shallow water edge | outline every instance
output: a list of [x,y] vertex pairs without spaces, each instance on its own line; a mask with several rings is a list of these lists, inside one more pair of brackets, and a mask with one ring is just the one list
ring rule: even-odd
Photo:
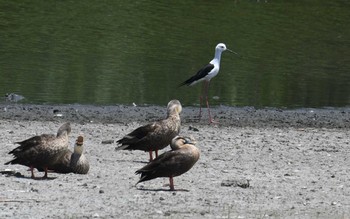
[[[83,105],[36,105],[34,104],[0,103],[0,120],[15,120],[19,121],[23,120],[34,121],[69,121],[83,124],[88,123],[118,123],[127,124],[133,122],[145,123],[162,119],[166,116],[166,106],[133,106],[123,105],[105,106]],[[334,108],[314,109],[310,108],[296,109],[288,109],[266,108],[257,109],[252,107],[238,107],[218,106],[211,109],[212,114],[214,118],[219,123],[214,126],[253,127],[294,127],[303,128],[307,127],[324,128],[350,128],[350,108]],[[208,119],[207,110],[203,108],[202,119],[198,119],[199,107],[188,107],[184,106],[181,114],[182,124],[192,125],[192,126],[208,124]]]

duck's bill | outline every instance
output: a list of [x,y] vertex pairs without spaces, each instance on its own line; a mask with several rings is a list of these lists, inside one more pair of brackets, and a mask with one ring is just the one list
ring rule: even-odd
[[185,144],[190,144],[195,145],[197,143],[195,139],[192,137],[187,137],[183,138],[185,139]]

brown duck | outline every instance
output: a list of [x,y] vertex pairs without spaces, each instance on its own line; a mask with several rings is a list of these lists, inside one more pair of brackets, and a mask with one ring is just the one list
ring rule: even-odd
[[177,100],[171,100],[167,106],[167,118],[163,120],[154,122],[140,127],[131,132],[121,139],[116,142],[122,145],[118,147],[117,146],[116,150],[138,150],[149,151],[150,161],[153,160],[152,151],[155,151],[155,156],[158,157],[158,151],[164,148],[170,144],[172,139],[179,134],[181,122],[179,114],[181,113],[182,109],[181,103]]
[[186,137],[177,136],[172,140],[171,145],[172,150],[164,153],[152,161],[142,168],[136,171],[136,174],[141,174],[141,177],[137,184],[141,182],[151,180],[160,177],[169,177],[170,186],[170,190],[175,190],[174,187],[173,177],[178,176],[190,170],[193,166],[198,160],[200,156],[200,151],[195,145],[196,142],[193,139]]
[[74,148],[74,152],[73,152],[67,148],[66,148],[65,152],[58,160],[54,165],[48,167],[48,169],[58,173],[72,173],[83,174],[87,174],[89,170],[89,162],[83,153],[84,148],[83,145],[83,137],[79,136],[76,141]]
[[18,164],[30,167],[31,173],[31,177],[35,178],[34,174],[33,169],[36,168],[44,169],[45,174],[42,178],[47,178],[48,167],[54,165],[58,160],[65,152],[68,147],[68,136],[71,131],[70,123],[65,123],[57,130],[57,135],[47,134],[43,134],[39,136],[35,136],[21,142],[15,142],[21,146],[19,146],[13,150],[8,153],[14,155],[14,159],[4,164]]

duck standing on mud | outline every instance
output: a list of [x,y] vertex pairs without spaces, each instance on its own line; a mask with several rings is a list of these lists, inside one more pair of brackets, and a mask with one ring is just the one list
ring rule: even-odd
[[179,113],[180,114],[182,110],[181,103],[177,100],[171,100],[167,106],[167,118],[163,120],[157,121],[140,127],[125,136],[121,139],[116,142],[122,145],[118,147],[117,146],[116,150],[141,150],[149,152],[150,160],[151,162],[153,159],[152,152],[155,151],[155,157],[158,157],[158,151],[164,148],[170,144],[173,138],[179,134],[181,122]]
[[196,142],[192,139],[188,137],[176,136],[172,141],[171,146],[172,150],[164,153],[152,161],[142,168],[136,171],[136,174],[141,174],[141,177],[137,184],[141,182],[151,180],[160,177],[169,177],[170,186],[170,190],[175,190],[174,186],[173,177],[181,175],[191,169],[198,160],[200,156],[200,150],[195,146]]
[[13,150],[8,153],[13,155],[15,158],[4,165],[13,164],[18,164],[30,167],[31,173],[31,178],[35,179],[33,169],[35,168],[44,169],[45,173],[43,177],[44,179],[47,178],[48,167],[56,164],[61,156],[63,155],[68,147],[68,137],[71,131],[70,123],[64,123],[58,130],[56,135],[50,134],[43,134],[39,136],[35,136],[21,142],[15,142],[21,146],[19,146]]

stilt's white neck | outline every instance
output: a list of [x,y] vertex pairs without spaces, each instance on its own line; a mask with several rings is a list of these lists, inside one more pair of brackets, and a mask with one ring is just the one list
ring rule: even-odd
[[214,64],[220,65],[221,56],[222,52],[222,50],[218,49],[216,49],[215,51],[215,55],[214,59],[209,63],[216,65]]

